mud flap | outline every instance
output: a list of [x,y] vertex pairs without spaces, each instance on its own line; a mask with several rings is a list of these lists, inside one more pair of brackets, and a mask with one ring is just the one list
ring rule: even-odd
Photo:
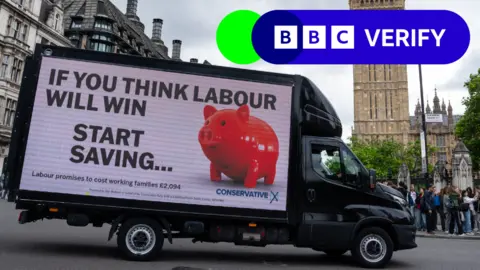
[[171,234],[171,229],[166,219],[162,217],[159,217],[160,222],[162,223],[162,227],[167,231],[167,235],[169,243],[172,244],[173,244],[172,233]]
[[121,215],[118,217],[112,222],[108,237],[107,241],[110,241],[116,231],[117,231],[121,221],[126,217],[123,215]]

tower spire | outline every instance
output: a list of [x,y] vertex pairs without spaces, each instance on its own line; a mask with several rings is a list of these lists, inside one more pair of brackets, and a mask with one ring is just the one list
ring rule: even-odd
[[441,112],[440,101],[437,94],[437,88],[435,87],[434,91],[435,95],[434,93],[433,106],[433,113],[438,114],[442,113]]

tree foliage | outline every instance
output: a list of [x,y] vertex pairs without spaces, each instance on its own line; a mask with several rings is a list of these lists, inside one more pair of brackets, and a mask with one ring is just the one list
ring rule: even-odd
[[471,74],[468,80],[464,83],[464,87],[467,88],[469,96],[463,99],[462,103],[466,108],[465,112],[456,125],[456,129],[455,132],[458,138],[462,139],[465,144],[470,151],[470,154],[472,158],[474,170],[479,169],[480,157],[480,68],[476,74]]
[[[406,146],[392,139],[380,140],[363,141],[351,136],[349,146],[354,153],[367,168],[376,170],[376,173],[379,178],[384,178],[388,176],[389,169],[391,169],[392,175],[394,178],[398,174],[400,166],[404,163],[408,166],[411,174],[421,173],[421,151],[420,140],[415,141],[410,143]],[[427,151],[430,156],[437,151],[437,149],[429,145]],[[429,165],[429,171],[431,171],[434,166]]]

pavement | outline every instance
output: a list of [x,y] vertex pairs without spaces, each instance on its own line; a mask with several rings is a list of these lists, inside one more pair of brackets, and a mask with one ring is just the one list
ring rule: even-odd
[[[198,243],[194,244],[189,240],[174,240],[172,245],[165,243],[164,252],[155,262],[131,262],[120,259],[117,252],[115,239],[107,243],[108,225],[101,228],[86,227],[80,228],[66,226],[65,221],[47,220],[21,225],[17,223],[18,211],[14,210],[14,205],[0,199],[0,270],[104,270],[109,269],[124,270],[141,270],[145,269],[166,270],[203,270],[210,269],[229,270],[252,269],[256,270],[267,269],[273,270],[284,269],[358,269],[349,253],[337,259],[332,259],[319,252],[287,246],[269,246],[265,248],[241,247],[226,243],[216,244]],[[418,238],[418,248],[410,250],[395,252],[387,269],[458,269],[467,270],[479,269],[478,259],[480,244],[479,240],[457,239]]]
[[417,237],[426,238],[431,238],[450,239],[456,239],[460,240],[464,239],[469,240],[480,240],[480,234],[478,233],[474,233],[476,234],[472,236],[466,235],[461,236],[457,235],[450,235],[442,231],[436,231],[434,233],[436,234],[432,235],[428,234],[425,232],[417,232]]

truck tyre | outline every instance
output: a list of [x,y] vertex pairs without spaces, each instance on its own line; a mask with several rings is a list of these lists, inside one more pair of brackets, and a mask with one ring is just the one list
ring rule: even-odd
[[386,231],[380,228],[376,227],[362,229],[355,238],[351,252],[354,258],[362,267],[369,268],[382,268],[389,262],[391,258],[393,253],[394,245],[392,240]]
[[155,220],[148,218],[132,218],[134,219],[129,219],[125,222],[121,224],[117,238],[117,245],[122,254],[125,259],[136,261],[148,261],[154,259],[162,249],[164,242],[163,230],[160,224]]

